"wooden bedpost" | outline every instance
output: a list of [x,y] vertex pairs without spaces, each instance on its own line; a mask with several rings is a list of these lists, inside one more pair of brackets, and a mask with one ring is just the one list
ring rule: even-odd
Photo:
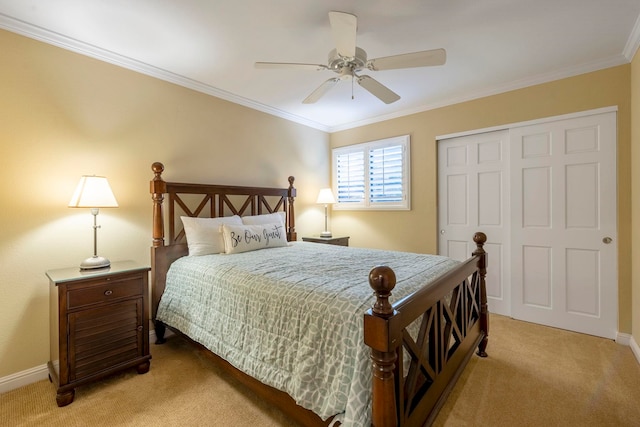
[[156,335],[156,344],[161,344],[166,341],[164,337],[166,329],[165,325],[161,322],[156,320],[156,314],[160,296],[164,288],[157,283],[160,280],[164,281],[164,278],[158,277],[158,265],[161,261],[157,257],[156,253],[160,248],[164,247],[164,223],[163,218],[162,205],[166,191],[166,182],[162,179],[161,175],[164,170],[164,165],[159,162],[154,162],[151,168],[154,173],[154,177],[150,183],[150,192],[152,195],[153,204],[152,221],[152,229],[153,245],[151,249],[151,261],[152,265],[151,276],[152,293],[151,312],[151,319],[154,323],[154,327]]
[[477,264],[478,268],[480,284],[480,328],[484,335],[478,346],[477,355],[481,357],[487,357],[486,348],[488,343],[489,329],[489,315],[486,288],[486,277],[487,255],[483,247],[486,242],[487,238],[485,234],[481,232],[476,232],[473,239],[477,246],[476,250],[472,254],[475,256],[479,256]]
[[288,179],[289,184],[288,193],[288,197],[287,220],[287,241],[297,241],[297,234],[295,230],[295,219],[294,202],[296,195],[296,190],[293,184],[295,179],[293,176],[289,176]]
[[162,209],[162,205],[166,191],[166,182],[162,179],[161,175],[164,170],[164,165],[159,162],[154,162],[152,165],[152,169],[154,173],[154,177],[150,184],[150,191],[152,195],[153,205],[152,221],[153,225],[153,246],[156,247],[164,246],[164,226]]
[[372,394],[372,427],[394,427],[398,425],[398,417],[396,400],[394,370],[397,356],[397,348],[402,342],[390,328],[390,320],[395,314],[393,308],[389,302],[389,297],[396,284],[396,277],[392,269],[386,266],[379,266],[372,269],[369,275],[369,283],[376,296],[376,301],[373,307],[365,313],[364,340],[367,345],[371,347],[371,355],[373,375]]

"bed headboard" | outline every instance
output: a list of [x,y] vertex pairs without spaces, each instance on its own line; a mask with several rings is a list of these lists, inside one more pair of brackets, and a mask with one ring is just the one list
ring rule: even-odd
[[[296,240],[294,209],[294,201],[296,194],[296,190],[293,186],[294,176],[288,176],[289,186],[285,188],[274,188],[165,182],[161,175],[164,170],[164,165],[158,161],[152,164],[154,177],[149,186],[153,201],[153,247],[165,246],[164,235],[166,226],[168,230],[168,245],[172,245],[187,242],[178,216],[205,217],[218,217],[234,215],[256,215],[284,211],[286,215],[287,240],[291,241]],[[163,209],[164,194],[168,195],[168,205]],[[176,215],[176,208],[183,213]],[[164,219],[164,213],[167,213],[167,220]],[[189,195],[194,196],[188,200]]]
[[[289,187],[283,188],[251,187],[223,185],[167,182],[161,177],[165,166],[158,161],[151,165],[154,176],[150,183],[150,191],[153,201],[152,224],[152,235],[153,241],[151,251],[152,319],[155,319],[157,307],[164,288],[167,271],[172,262],[188,253],[185,234],[179,216],[204,217],[211,217],[256,215],[284,211],[286,216],[285,224],[288,242],[297,240],[297,234],[295,230],[294,200],[297,192],[293,186],[294,176],[288,176]],[[167,204],[163,206],[165,195],[168,197]],[[165,230],[168,235],[168,243],[165,243]]]

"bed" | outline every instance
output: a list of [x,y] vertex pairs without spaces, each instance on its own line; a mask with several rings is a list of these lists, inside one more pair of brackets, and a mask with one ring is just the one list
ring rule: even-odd
[[[474,234],[475,249],[469,259],[460,263],[444,257],[297,242],[294,207],[296,192],[292,176],[286,188],[271,188],[165,182],[162,176],[164,166],[157,162],[152,165],[154,175],[150,187],[153,203],[153,244],[151,250],[152,315],[158,344],[162,344],[167,326],[204,350],[217,364],[298,423],[308,426],[419,426],[431,424],[474,351],[485,358],[489,326],[485,284],[487,255],[483,249],[487,237],[482,233]],[[244,222],[254,218],[272,217],[281,214],[284,243],[265,249],[190,256],[184,226],[188,218],[230,219],[238,215]],[[250,228],[264,232],[275,224],[249,225],[221,225],[228,251],[235,233]]]

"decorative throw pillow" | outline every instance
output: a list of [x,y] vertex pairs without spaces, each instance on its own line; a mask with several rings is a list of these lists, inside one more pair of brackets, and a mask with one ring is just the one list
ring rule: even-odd
[[279,211],[273,213],[242,217],[242,223],[246,225],[255,225],[268,224],[280,222],[284,225],[286,224],[286,215],[284,211]]
[[201,218],[182,216],[181,217],[186,236],[190,256],[224,253],[225,247],[221,229],[220,228],[222,224],[234,224],[241,225],[243,220],[237,215],[228,217],[210,218]]
[[279,222],[259,225],[240,225],[222,224],[222,232],[225,245],[225,252],[228,254],[238,253],[268,248],[287,246],[288,244],[284,225]]

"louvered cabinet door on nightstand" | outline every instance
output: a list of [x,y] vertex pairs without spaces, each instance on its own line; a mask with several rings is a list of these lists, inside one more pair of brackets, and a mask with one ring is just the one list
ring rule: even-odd
[[46,273],[50,281],[50,345],[49,378],[57,387],[56,399],[58,406],[65,406],[73,402],[76,387],[102,378],[120,370],[135,367],[139,373],[146,373],[149,369],[151,356],[149,350],[148,269],[130,261],[114,262],[109,269],[82,271],[77,268],[51,270]]

